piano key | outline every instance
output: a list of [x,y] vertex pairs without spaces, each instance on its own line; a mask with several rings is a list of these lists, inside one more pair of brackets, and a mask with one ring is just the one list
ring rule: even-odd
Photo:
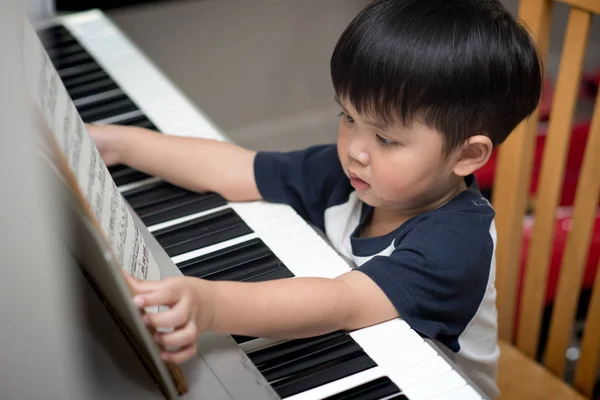
[[452,390],[438,396],[433,397],[431,400],[482,400],[482,398],[472,387],[468,386],[462,386],[462,387]]
[[62,79],[63,83],[65,87],[68,91],[93,82],[107,78],[113,80],[100,68],[96,70],[82,75]]
[[424,381],[437,375],[440,375],[452,369],[450,366],[441,356],[437,356],[427,360],[396,371],[391,372],[388,376],[401,388],[406,387]]
[[[286,400],[312,400],[329,398],[333,399],[338,398],[343,399],[346,397],[334,397],[337,396],[346,395],[346,396],[354,394],[362,387],[385,377],[385,373],[380,367],[375,367],[350,376],[345,377],[321,386],[308,390],[286,398]],[[395,392],[389,394],[393,394],[400,391],[397,388]],[[374,398],[378,399],[384,396]],[[390,383],[395,386],[394,382]]]
[[270,249],[259,239],[254,239],[211,253],[182,262],[177,265],[181,272],[185,275],[197,276],[219,270],[229,267],[233,267],[266,257],[274,256]]
[[146,117],[143,115],[139,115],[141,116],[136,116],[129,118],[126,119],[120,122],[121,125],[124,125],[135,126],[152,130],[158,131],[157,127]]
[[151,176],[149,175],[129,167],[125,167],[111,172],[111,176],[117,186],[123,186],[123,185],[151,178]]
[[177,225],[155,232],[154,236],[170,257],[182,254],[189,251],[215,244],[253,232],[244,222],[232,209],[226,209]]
[[73,54],[67,55],[57,56],[51,59],[54,65],[57,70],[63,70],[67,68],[93,62],[93,60],[89,54],[85,52],[78,52]]
[[[123,93],[113,80],[108,77],[105,77],[89,82],[67,89],[70,96],[73,100],[89,97],[100,93],[118,90]],[[75,103],[76,107],[79,105]]]
[[286,397],[336,380],[340,378],[377,366],[353,340],[348,334],[341,332],[335,332],[314,338],[295,340],[277,345],[270,348],[257,351],[249,354],[250,358],[260,371],[282,397]]
[[[130,205],[136,211],[143,207],[155,205],[161,202],[183,197],[193,192],[189,191],[164,181],[160,181],[153,184],[142,187],[128,192],[124,197]],[[122,165],[113,167],[115,169],[123,169],[128,167]]]
[[372,342],[378,341],[384,338],[410,330],[409,325],[404,321],[400,319],[394,319],[382,323],[351,332],[350,335],[359,343],[364,346]]
[[153,226],[167,221],[171,221],[184,216],[191,216],[212,209],[226,205],[225,199],[221,196],[215,193],[195,193],[174,186],[164,182],[158,182],[151,185],[147,185],[134,191],[131,191],[125,194],[125,198],[133,209],[147,226]]
[[428,360],[437,356],[437,352],[428,344],[422,340],[418,342],[407,341],[405,345],[400,349],[385,355],[378,355],[372,354],[368,348],[365,350],[376,363],[388,371],[393,371],[397,370]]
[[92,94],[86,97],[73,98],[73,102],[75,107],[79,109],[83,106],[94,103],[97,103],[101,101],[108,101],[116,99],[123,95],[122,89],[117,88],[116,89],[108,90],[104,92],[100,92],[95,94]]
[[61,25],[47,28],[38,32],[41,41],[46,49],[53,49],[57,47],[67,47],[77,43],[76,39],[72,36],[70,32]]
[[81,118],[87,122],[92,122],[112,117],[116,114],[122,114],[133,111],[139,110],[137,106],[125,95],[121,95],[82,105],[78,109]]
[[77,53],[86,51],[79,43],[69,45],[56,47],[51,49],[47,49],[47,53],[51,60],[57,59]]
[[68,78],[74,78],[99,71],[102,68],[95,62],[87,62],[89,63],[82,64],[64,69],[57,69],[58,74],[62,81]]
[[[405,349],[413,347],[423,342],[423,340],[417,333],[412,330],[409,330],[398,335],[391,336],[376,342],[372,342],[366,345],[361,345],[364,349],[368,351],[371,357],[378,361],[391,354],[396,353]],[[357,343],[361,343],[357,341]]]
[[255,274],[248,278],[245,278],[240,281],[245,282],[261,282],[273,280],[284,279],[290,278],[294,277],[290,270],[284,267],[281,263],[278,268],[258,274]]
[[325,400],[378,400],[394,395],[401,394],[399,389],[388,377],[382,377],[353,388],[326,398]]
[[102,119],[90,122],[97,124],[119,124],[123,121],[125,121],[131,118],[139,117],[140,116],[145,116],[141,110],[132,110],[134,111],[125,112]]
[[[301,372],[296,376],[274,382],[272,386],[281,397],[287,397],[311,389],[376,366],[364,351],[360,350],[331,360],[331,361],[320,364]],[[313,365],[315,362],[311,359],[309,365]]]
[[403,387],[403,391],[409,398],[417,400],[425,399],[429,399],[433,397],[461,387],[466,385],[466,381],[455,371],[449,370],[449,371],[414,385]]

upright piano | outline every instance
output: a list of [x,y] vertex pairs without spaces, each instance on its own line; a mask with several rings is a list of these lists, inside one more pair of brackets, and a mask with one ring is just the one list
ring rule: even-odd
[[[352,332],[338,332],[307,339],[282,341],[207,333],[200,338],[198,356],[182,365],[190,389],[181,399],[332,399],[476,400],[486,397],[434,343],[421,337],[400,318]],[[162,276],[188,275],[210,280],[261,281],[297,276],[335,277],[349,270],[348,264],[290,207],[262,202],[240,203],[227,202],[220,195],[193,193],[123,165],[109,167],[112,177],[132,210],[146,242],[160,265]],[[119,29],[105,14],[97,9],[35,23],[36,31],[82,119],[87,123],[132,125],[156,130],[164,133],[229,141],[210,120],[187,99]],[[101,383],[89,387],[89,398],[132,399],[161,399],[162,395],[126,345],[118,343],[100,345],[96,358],[87,360],[86,367],[97,371]],[[117,332],[109,317],[98,315],[95,329]]]

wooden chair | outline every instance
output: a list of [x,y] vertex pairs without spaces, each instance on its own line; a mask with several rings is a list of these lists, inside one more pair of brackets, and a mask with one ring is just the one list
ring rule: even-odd
[[538,121],[538,112],[522,123],[500,148],[493,191],[493,203],[497,213],[497,286],[501,355],[498,378],[502,399],[570,399],[591,398],[600,358],[600,272],[596,275],[582,340],[581,355],[578,361],[572,384],[568,384],[563,380],[567,349],[571,337],[582,278],[600,194],[600,99],[596,99],[593,116],[574,203],[572,224],[565,250],[555,299],[543,364],[536,362],[555,219],[574,112],[579,90],[585,52],[592,16],[600,13],[600,0],[520,0],[519,17],[526,22],[540,50],[541,59],[546,60],[553,4],[561,2],[571,6],[550,118],[539,185],[536,197],[535,221],[526,261],[525,273],[517,319],[515,311],[522,245],[522,224],[529,191],[531,166]]

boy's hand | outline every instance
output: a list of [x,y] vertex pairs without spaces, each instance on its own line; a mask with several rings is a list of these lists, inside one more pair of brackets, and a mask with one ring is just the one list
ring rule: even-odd
[[94,142],[102,158],[107,166],[109,166],[122,163],[121,147],[122,147],[120,143],[123,138],[131,129],[131,128],[123,126],[107,125],[101,125],[85,124],[87,131]]
[[157,281],[141,281],[127,275],[128,280],[136,295],[133,299],[134,303],[140,308],[155,306],[168,306],[170,309],[154,314],[148,313],[144,315],[144,323],[157,329],[174,329],[169,332],[157,332],[154,339],[164,346],[166,350],[160,355],[164,360],[175,363],[181,363],[190,359],[196,355],[196,342],[200,334],[209,328],[212,318],[212,308],[209,303],[208,289],[201,279],[188,277],[175,277]]

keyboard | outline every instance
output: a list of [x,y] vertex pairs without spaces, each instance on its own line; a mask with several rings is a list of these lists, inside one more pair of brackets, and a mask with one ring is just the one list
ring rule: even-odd
[[[236,203],[227,201],[215,193],[193,193],[123,165],[109,167],[112,177],[153,244],[163,249],[177,273],[212,280],[228,280],[254,282],[298,276],[335,277],[350,270],[348,265],[291,207],[263,202]],[[243,354],[241,363],[250,362],[260,375],[246,380],[228,376],[219,380],[226,386],[254,380],[268,385],[279,398],[292,400],[317,399],[342,400],[358,399],[461,400],[486,398],[431,341],[425,340],[399,318],[352,332],[336,332],[312,338],[285,341],[233,336],[237,352],[226,353],[232,357]],[[229,141],[152,63],[101,11],[92,10],[61,17],[37,27],[39,37],[83,120],[89,123],[139,126],[164,133]],[[244,388],[227,387],[230,398],[243,398]],[[196,399],[192,381],[186,398]]]

